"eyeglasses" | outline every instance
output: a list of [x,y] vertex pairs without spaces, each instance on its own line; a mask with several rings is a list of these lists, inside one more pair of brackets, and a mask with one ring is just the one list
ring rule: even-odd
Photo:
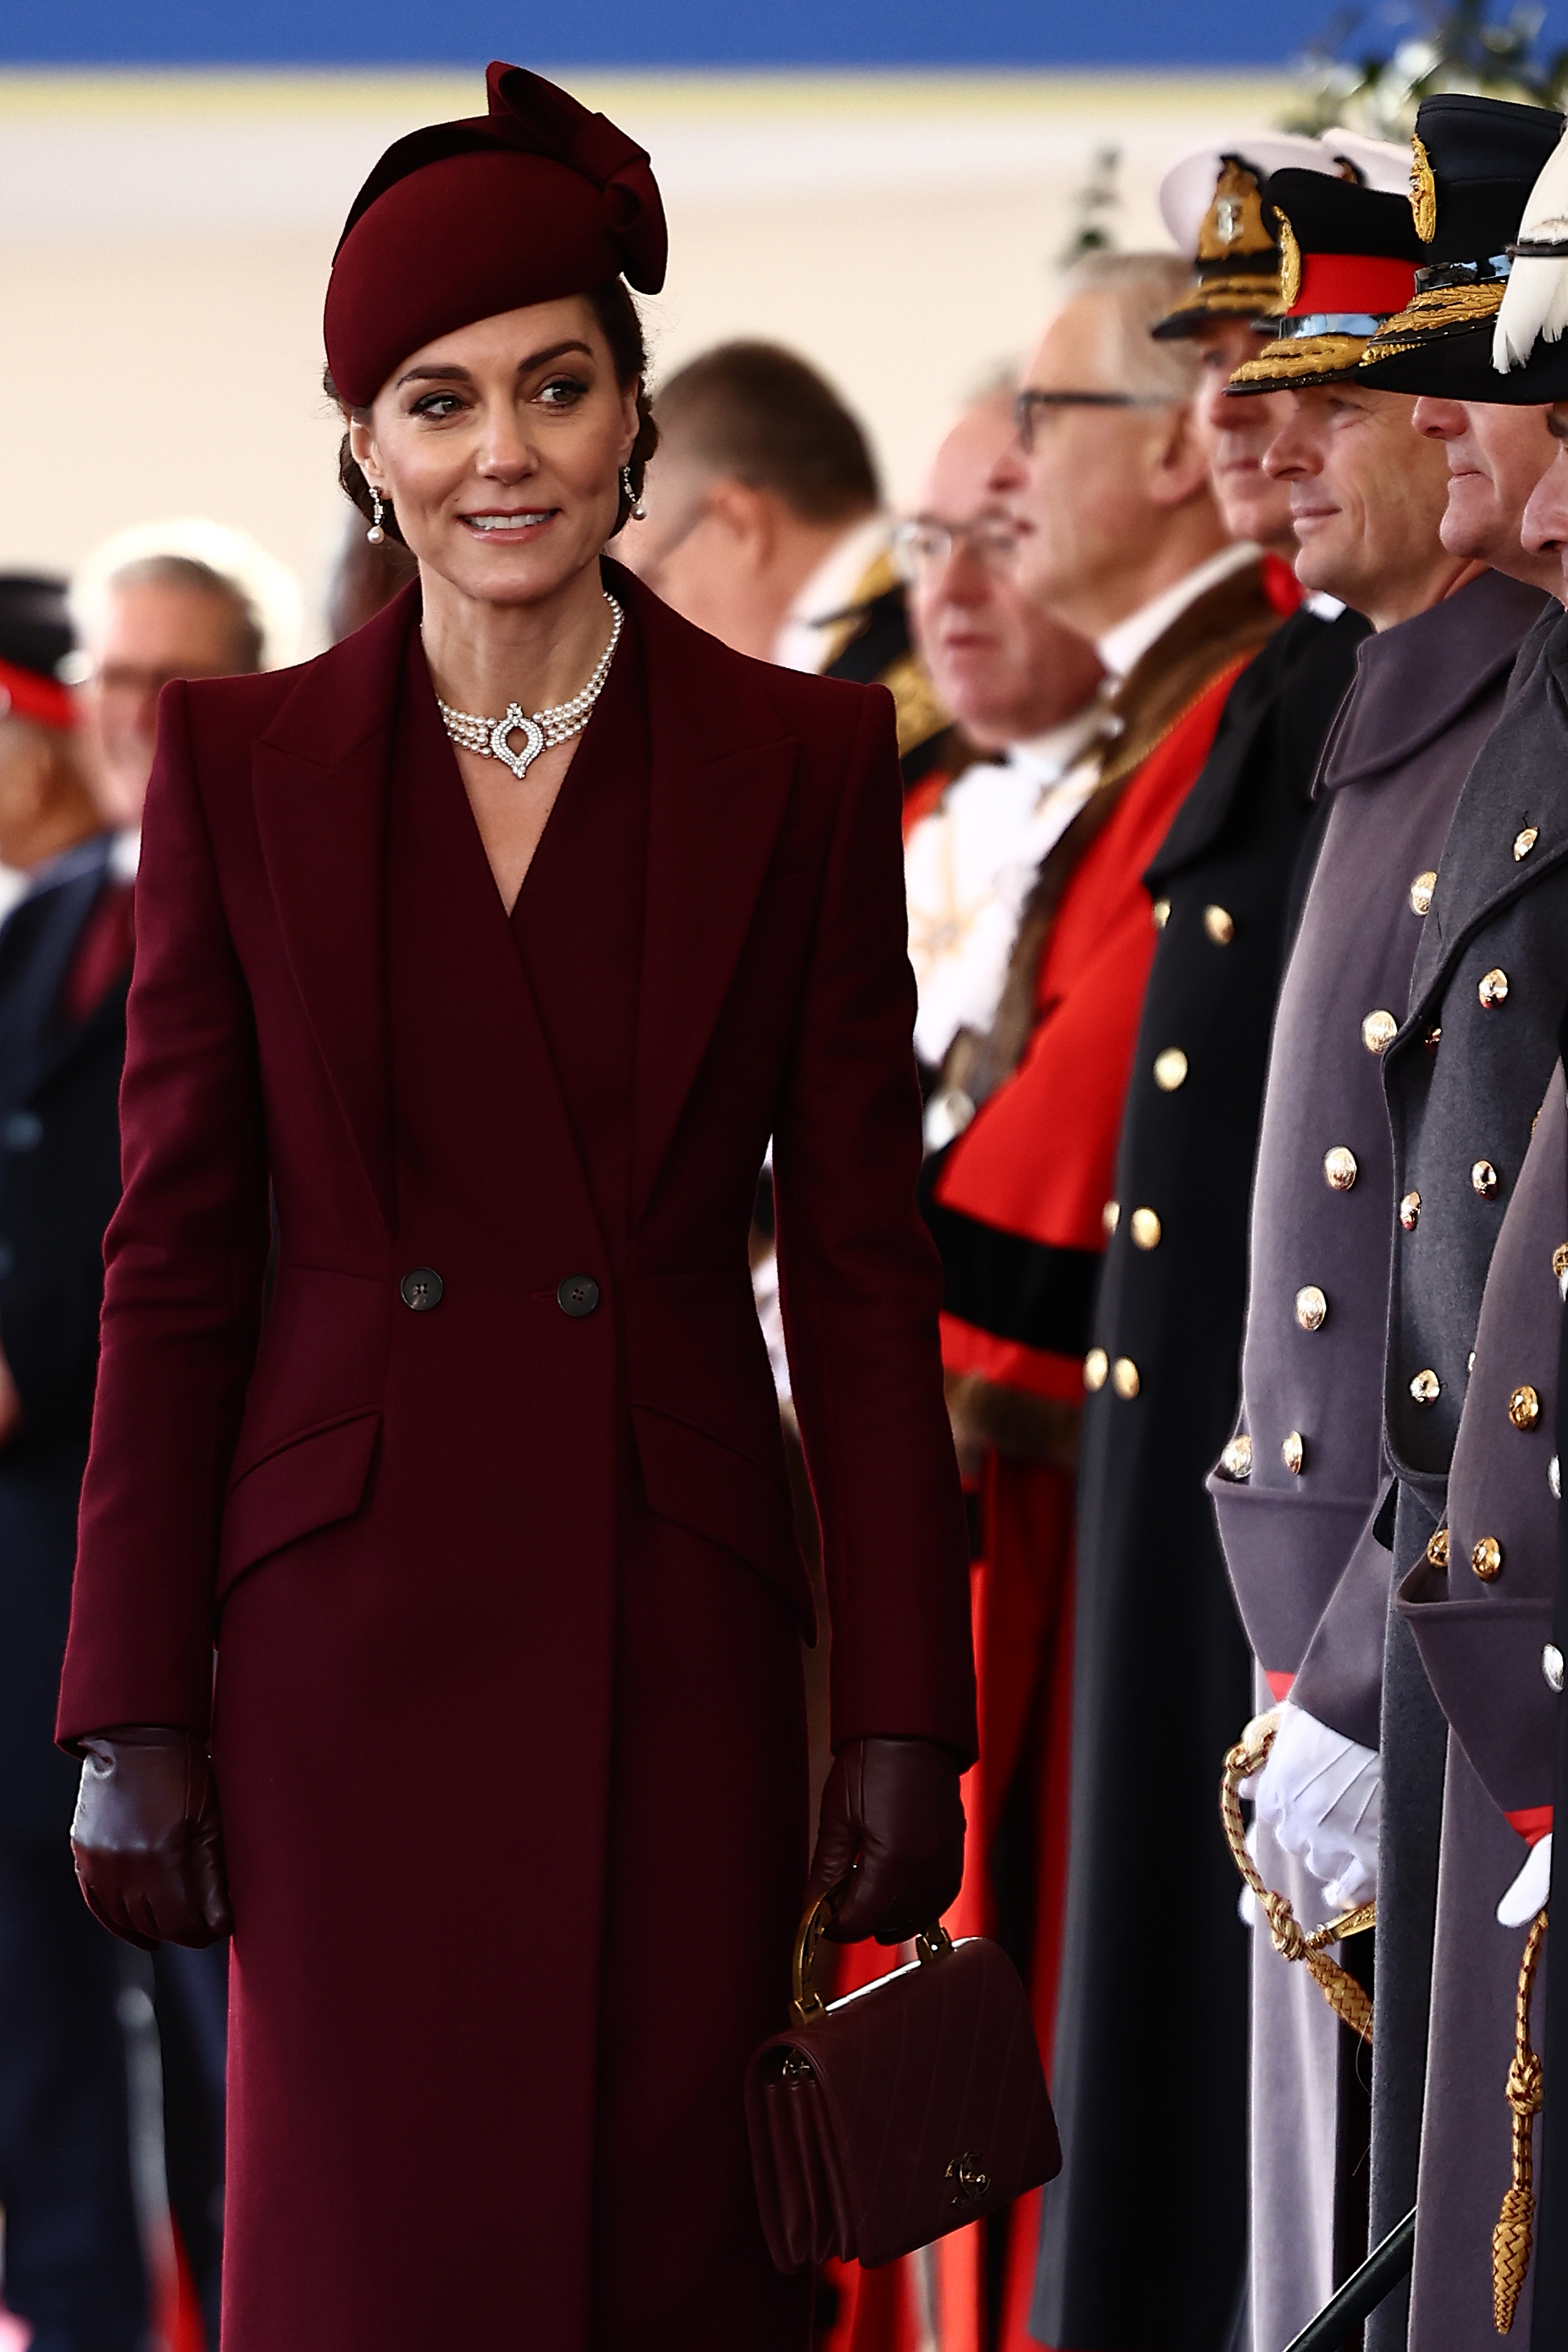
[[1015,417],[1018,438],[1026,453],[1034,448],[1037,413],[1076,407],[1122,409],[1166,407],[1182,404],[1178,399],[1164,395],[1142,395],[1127,392],[1103,391],[1043,390],[1025,387],[1015,395]]
[[989,573],[1000,573],[1012,566],[1019,538],[1016,526],[1001,518],[989,518],[969,524],[947,523],[919,516],[897,524],[891,536],[892,555],[901,578],[908,585],[946,566],[957,550],[966,549],[980,568]]

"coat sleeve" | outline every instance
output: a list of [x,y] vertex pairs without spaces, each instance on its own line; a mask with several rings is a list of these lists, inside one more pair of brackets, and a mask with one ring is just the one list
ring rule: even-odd
[[191,755],[184,688],[165,689],[137,886],[137,946],[121,1104],[123,1196],[108,1231],[100,1381],[81,1511],[78,1561],[57,1736],[66,1745],[92,1729],[135,1722],[207,1729],[212,1680],[212,1594],[224,1493],[257,1342],[269,1235],[267,1172],[257,1048],[250,1000],[226,918]]
[[1317,1625],[1290,1689],[1291,1701],[1331,1728],[1373,1750],[1379,1749],[1384,1637],[1394,1565],[1393,1555],[1378,1535],[1384,1507],[1381,1502],[1363,1530]]
[[941,1266],[916,1203],[921,1154],[920,1099],[911,1042],[916,994],[908,961],[900,842],[900,783],[890,698],[868,688],[838,799],[822,900],[773,1144],[780,1286],[795,1400],[821,1530],[831,1625],[834,1744],[867,1735],[931,1737],[972,1759],[976,1745],[965,1518],[942,1391],[938,1333]]

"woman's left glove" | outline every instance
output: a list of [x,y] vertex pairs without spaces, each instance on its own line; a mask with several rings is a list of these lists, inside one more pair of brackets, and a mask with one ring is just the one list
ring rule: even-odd
[[216,1788],[205,1745],[188,1730],[132,1725],[89,1735],[78,1743],[85,1759],[70,1838],[77,1877],[88,1906],[109,1931],[145,1950],[165,1941],[194,1948],[207,1947],[231,1931]]
[[852,1874],[827,1935],[836,1941],[855,1942],[874,1935],[883,1945],[902,1942],[938,1920],[956,1896],[962,1880],[965,1823],[960,1790],[960,1757],[937,1741],[917,1738],[868,1737],[850,1740],[837,1755],[824,1791],[819,1834],[809,1881],[809,1895],[816,1898]]

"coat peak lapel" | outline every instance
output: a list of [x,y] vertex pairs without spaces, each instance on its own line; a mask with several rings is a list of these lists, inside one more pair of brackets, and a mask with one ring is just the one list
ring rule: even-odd
[[289,960],[333,1087],[389,1229],[395,1225],[392,1146],[392,1096],[386,987],[386,836],[392,727],[404,647],[418,610],[416,586],[405,592],[363,630],[307,666],[253,750],[253,780],[258,832]]
[[711,1035],[740,957],[790,793],[796,748],[764,688],[765,667],[742,659],[680,620],[629,576],[616,572],[611,586],[633,601],[646,650],[652,750],[647,869],[635,1079],[632,1183],[634,1218],[647,1204]]

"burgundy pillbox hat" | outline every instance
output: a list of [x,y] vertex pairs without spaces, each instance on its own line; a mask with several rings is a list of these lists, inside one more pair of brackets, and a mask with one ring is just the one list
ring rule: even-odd
[[326,297],[324,331],[329,365],[340,396],[355,407],[368,406],[399,362],[436,338],[498,313],[590,290],[622,275],[638,290],[656,294],[663,284],[668,239],[660,195],[646,152],[601,114],[591,113],[562,89],[529,71],[497,60],[488,68],[489,115],[426,127],[394,142],[356,196],[336,252]]

